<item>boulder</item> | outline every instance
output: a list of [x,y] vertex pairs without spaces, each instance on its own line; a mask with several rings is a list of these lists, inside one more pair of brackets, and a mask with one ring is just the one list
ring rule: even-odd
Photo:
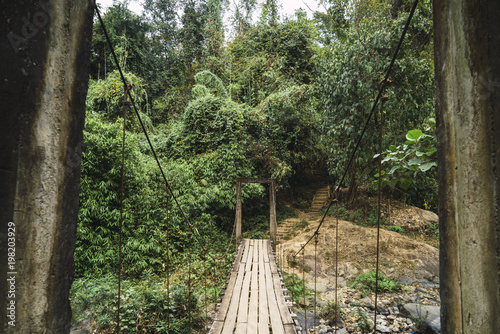
[[424,305],[416,303],[409,303],[404,305],[404,309],[410,313],[413,317],[418,319],[420,318],[424,318],[427,325],[430,330],[434,333],[440,333],[441,329],[440,312],[440,307],[431,305]]

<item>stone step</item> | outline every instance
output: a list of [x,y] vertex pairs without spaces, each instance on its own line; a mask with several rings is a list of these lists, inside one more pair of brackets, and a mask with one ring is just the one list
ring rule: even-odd
[[325,195],[329,194],[329,190],[327,189],[323,190],[323,189],[316,191],[316,195],[323,195],[327,194]]
[[320,211],[324,206],[326,203],[328,199],[330,194],[328,186],[323,185],[323,186],[318,187],[318,188],[315,193],[311,206],[310,211],[312,213],[316,213]]

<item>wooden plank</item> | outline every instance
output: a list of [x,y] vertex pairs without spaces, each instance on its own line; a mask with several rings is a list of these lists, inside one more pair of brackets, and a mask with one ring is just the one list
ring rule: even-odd
[[[252,268],[251,277],[251,285],[249,307],[248,319],[247,334],[257,334],[258,332],[257,327],[258,329],[258,317],[259,303],[258,305],[259,293],[258,270],[259,267],[258,262],[253,264]],[[254,259],[255,257],[255,250],[259,249],[255,246],[254,253]]]
[[248,272],[252,269],[251,268],[253,260],[254,244],[254,240],[250,240],[246,239],[248,241],[249,241],[248,247],[249,249],[246,261],[245,271]]
[[244,266],[240,265],[237,278],[234,287],[228,312],[227,313],[222,334],[233,334],[235,324],[237,315],[240,296],[244,275],[245,274],[244,270]]
[[238,272],[239,267],[239,263],[240,263],[243,252],[244,246],[243,242],[241,242],[236,255],[234,263],[233,262],[232,272]]
[[259,248],[258,246],[259,242],[260,241],[256,240],[254,242],[254,249],[253,260],[253,264],[258,264],[259,260]]
[[237,323],[247,323],[248,321],[248,312],[249,294],[251,274],[250,272],[245,271],[245,275],[241,291],[239,306],[238,310]]
[[288,325],[284,325],[285,334],[297,334],[297,332],[295,328],[295,325],[293,324],[286,324]]
[[235,334],[246,334],[247,332],[247,324],[245,323],[237,323],[236,325]]
[[262,250],[264,258],[264,262],[267,263],[269,262],[269,254],[267,250],[268,250],[269,246],[269,240],[261,240],[263,243],[262,247],[260,249]]
[[249,248],[249,239],[244,239],[242,242],[244,248],[242,257],[240,262],[242,263],[246,263],[248,258]]
[[275,286],[277,304],[280,312],[282,323],[285,325],[289,324],[293,324],[293,319],[292,319],[281,289],[281,282],[278,276],[274,278],[274,288]]
[[258,329],[259,334],[265,334],[263,333],[269,334],[269,315],[267,293],[266,286],[263,251],[261,251],[263,245],[262,240],[259,240],[259,293],[259,310]]
[[272,327],[272,334],[296,334],[295,328],[283,295],[278,270],[269,240],[251,240],[245,239],[242,243],[235,261],[235,271],[231,273],[225,295],[210,331],[210,334],[269,334]]
[[278,272],[276,264],[275,256],[272,255],[272,247],[269,241],[268,241],[266,249],[269,255],[269,261],[271,265],[271,272],[274,276],[274,274],[278,274]]
[[209,334],[220,334],[222,331],[224,323],[223,321],[214,321],[211,328],[209,332]]
[[267,295],[268,299],[269,315],[271,320],[272,332],[274,334],[284,334],[284,328],[281,319],[280,311],[279,311],[276,298],[276,293],[281,293],[281,290],[275,292],[273,279],[269,263],[265,263],[264,266],[265,270],[266,284]]
[[233,292],[234,288],[234,285],[237,277],[237,273],[235,272],[231,272],[229,282],[226,288],[224,296],[219,309],[215,318],[214,321],[224,321],[229,307]]
[[[281,290],[281,280],[279,276],[277,266],[275,261],[270,261],[271,272],[273,273],[273,278],[274,288],[276,293],[276,297],[283,325],[293,324],[293,319],[292,319],[283,294]],[[268,250],[271,251],[271,247],[269,247]],[[285,328],[286,330],[286,325]]]

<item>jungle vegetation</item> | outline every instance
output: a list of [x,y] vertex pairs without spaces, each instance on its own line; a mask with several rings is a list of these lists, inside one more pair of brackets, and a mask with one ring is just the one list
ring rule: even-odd
[[[132,93],[179,206],[167,192],[160,173],[132,107],[123,115],[123,87],[100,23],[95,20],[84,135],[78,236],[75,254],[76,281],[72,293],[72,303],[80,322],[86,309],[92,305],[94,321],[102,328],[112,328],[117,306],[111,297],[117,282],[122,140],[123,122],[126,129],[122,250],[123,277],[130,283],[125,284],[124,320],[130,334],[146,328],[151,332],[160,332],[166,327],[166,309],[178,334],[203,325],[203,300],[213,301],[226,276],[214,271],[230,268],[232,249],[227,252],[234,221],[236,177],[276,178],[281,193],[291,192],[307,169],[323,169],[332,185],[336,185],[363,126],[385,70],[393,54],[408,14],[410,1],[370,0],[318,0],[319,8],[311,16],[301,9],[290,17],[283,15],[276,1],[239,0],[231,1],[213,0],[145,0],[142,17],[117,2],[105,12],[103,19],[127,79],[133,85]],[[403,196],[410,204],[437,210],[437,196],[433,118],[434,111],[432,13],[430,0],[420,2],[390,79],[384,111],[384,192]],[[359,151],[341,187],[349,187],[349,197],[355,196],[357,189],[373,187],[380,120],[378,115],[372,119]],[[268,202],[267,187],[252,183],[243,187],[243,200],[248,213],[242,229],[250,236],[264,237],[267,228]],[[172,285],[171,298],[165,299],[167,274]],[[189,316],[183,304],[187,301],[196,314]],[[212,257],[206,256],[206,244]]]

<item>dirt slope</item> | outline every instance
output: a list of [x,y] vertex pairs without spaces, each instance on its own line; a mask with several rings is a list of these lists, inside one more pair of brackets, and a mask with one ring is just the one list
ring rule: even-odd
[[[425,279],[431,281],[438,282],[439,268],[438,249],[424,242],[415,240],[398,233],[380,229],[380,269],[383,274],[398,279]],[[374,269],[376,258],[376,240],[377,232],[376,228],[362,227],[346,221],[338,220],[338,276],[346,279],[351,278],[365,270]],[[333,217],[326,217],[318,237],[316,269],[319,277],[328,277],[335,276],[335,237],[337,220]],[[280,258],[282,270],[287,272],[298,271],[288,266],[287,258],[291,258],[313,234],[319,224],[320,216],[313,216],[301,212],[298,217],[309,222],[309,226],[294,232],[289,240],[282,240],[277,249],[277,254]],[[394,214],[403,223],[414,226],[425,224],[425,218],[435,220],[435,215],[424,210],[405,206],[405,213],[400,215]],[[297,257],[298,267],[301,268],[303,263],[308,276],[314,275],[314,240],[305,247],[304,260],[301,255]],[[420,222],[413,218],[419,216]]]

